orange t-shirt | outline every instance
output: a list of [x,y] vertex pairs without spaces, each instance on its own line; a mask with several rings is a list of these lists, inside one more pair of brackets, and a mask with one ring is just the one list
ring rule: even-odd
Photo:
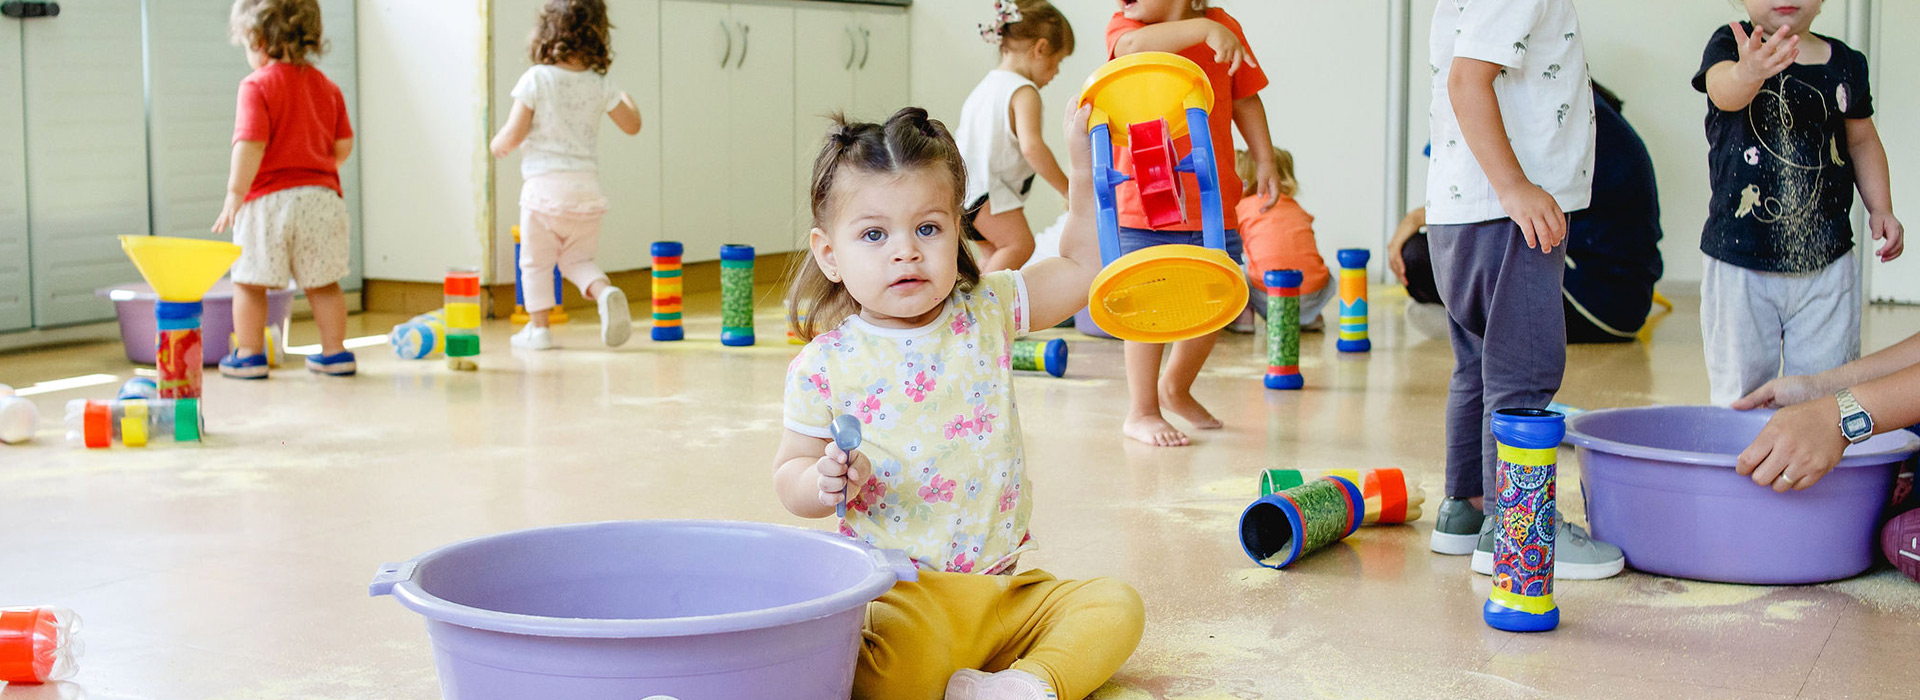
[[[1243,65],[1231,77],[1227,72],[1227,65],[1214,61],[1214,51],[1202,41],[1175,53],[1193,61],[1206,72],[1214,94],[1214,102],[1209,112],[1209,121],[1221,189],[1225,229],[1238,228],[1236,212],[1242,185],[1234,169],[1234,143],[1232,139],[1233,104],[1236,99],[1251,96],[1268,85],[1268,79],[1259,67]],[[1117,187],[1120,226],[1141,229],[1150,228],[1143,210],[1136,185],[1130,181]],[[1195,175],[1182,173],[1181,177],[1187,212],[1187,221],[1180,230],[1201,230],[1199,189]],[[1110,20],[1106,36],[1109,59],[1113,58],[1114,48],[1121,36],[1148,25],[1127,18],[1117,11]],[[1221,9],[1211,8],[1205,11],[1205,18],[1221,24],[1231,30],[1252,56],[1252,50],[1238,22]],[[1130,155],[1126,150],[1115,148],[1115,168],[1131,173]],[[1175,140],[1178,152],[1185,153],[1190,147],[1190,137],[1183,136]]]
[[1256,285],[1263,286],[1264,273],[1270,270],[1294,269],[1303,272],[1301,294],[1311,294],[1324,288],[1329,283],[1330,273],[1318,250],[1312,225],[1314,217],[1305,211],[1293,197],[1281,193],[1273,208],[1266,212],[1259,212],[1263,200],[1257,195],[1245,197],[1238,203],[1239,233],[1242,239],[1250,277]]

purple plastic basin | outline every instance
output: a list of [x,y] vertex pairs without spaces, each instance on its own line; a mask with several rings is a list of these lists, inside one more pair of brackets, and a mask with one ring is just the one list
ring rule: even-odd
[[1734,472],[1736,456],[1752,442],[1771,415],[1770,411],[1741,412],[1714,406],[1655,406],[1592,411],[1570,419],[1566,440],[1577,447],[1587,514],[1594,537],[1621,546],[1631,567],[1647,572],[1690,579],[1755,584],[1802,584],[1846,578],[1866,570],[1874,560],[1876,527],[1889,496],[1896,464],[1920,449],[1920,439],[1905,431],[1883,434],[1848,449],[1836,469],[1807,490],[1776,493]]
[[404,563],[383,565],[370,588],[372,595],[389,595],[426,618],[445,700],[526,700],[538,697],[577,700],[727,700],[754,698],[845,700],[850,694],[867,604],[902,580],[915,580],[915,570],[903,554],[877,550],[835,534],[772,525],[705,521],[624,521],[549,527],[487,536],[443,547]]
[[[96,290],[96,296],[113,300],[127,358],[134,363],[154,365],[157,346],[157,330],[154,306],[158,297],[146,283],[130,283]],[[216,365],[229,351],[229,339],[232,333],[232,305],[233,287],[229,280],[221,279],[202,299],[202,344],[204,365]],[[280,341],[284,344],[295,291],[291,289],[268,290],[268,328],[277,329]]]

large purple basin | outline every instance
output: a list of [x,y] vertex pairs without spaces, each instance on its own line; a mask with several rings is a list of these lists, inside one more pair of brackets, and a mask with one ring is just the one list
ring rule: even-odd
[[1920,439],[1905,431],[1883,434],[1848,449],[1838,467],[1808,490],[1777,493],[1735,473],[1735,459],[1763,429],[1771,411],[1741,412],[1714,406],[1655,406],[1592,411],[1570,419],[1567,440],[1577,447],[1587,514],[1593,536],[1623,548],[1630,566],[1643,571],[1682,578],[1752,584],[1802,584],[1846,578],[1865,571],[1874,561],[1876,528],[1890,493],[1896,465],[1920,449]]

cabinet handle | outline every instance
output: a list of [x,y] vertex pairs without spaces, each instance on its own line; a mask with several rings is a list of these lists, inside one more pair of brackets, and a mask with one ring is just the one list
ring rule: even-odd
[[870,32],[866,27],[861,27],[862,44],[863,48],[861,58],[859,62],[859,69],[864,70],[867,64],[870,53],[871,44],[870,41]]
[[847,25],[844,28],[848,41],[848,54],[843,69],[851,71],[855,61],[859,54],[858,41],[853,25]]
[[732,56],[733,40],[732,33],[723,19],[719,24],[726,39],[725,50],[720,66],[723,70],[731,60]]
[[742,39],[742,48],[740,56],[735,66],[737,68],[743,68],[750,48],[750,26],[743,23],[738,23]]
[[0,3],[0,14],[10,18],[25,19],[47,17],[57,17],[60,13],[60,5],[56,2],[26,2],[17,0]]

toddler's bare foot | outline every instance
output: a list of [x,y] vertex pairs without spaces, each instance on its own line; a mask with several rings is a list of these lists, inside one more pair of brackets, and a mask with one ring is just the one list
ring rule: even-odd
[[1184,446],[1190,443],[1187,436],[1157,414],[1130,416],[1123,424],[1123,431],[1126,436],[1146,444],[1156,446]]
[[1191,423],[1195,429],[1206,430],[1220,429],[1224,425],[1195,399],[1188,390],[1174,390],[1162,387],[1160,391],[1160,402],[1163,407]]

